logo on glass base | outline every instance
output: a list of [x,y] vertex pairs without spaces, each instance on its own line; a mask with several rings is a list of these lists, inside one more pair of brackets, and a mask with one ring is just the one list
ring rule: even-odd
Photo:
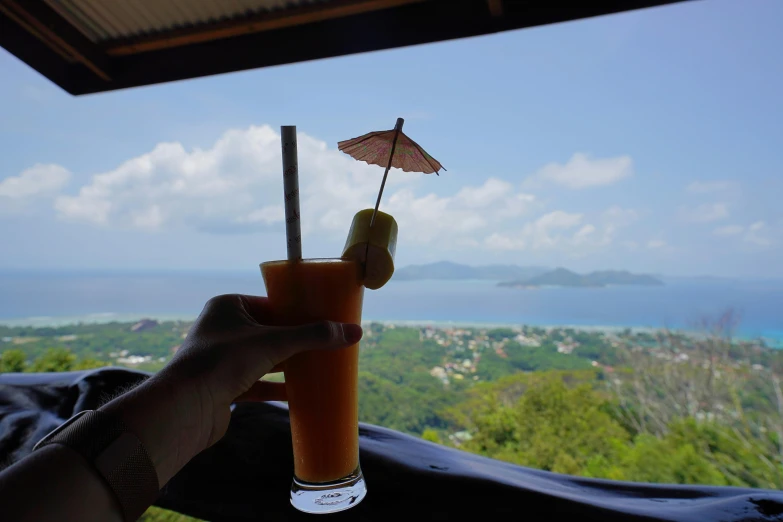
[[346,490],[338,491],[323,495],[314,500],[314,503],[323,506],[331,506],[340,504],[349,501],[355,500],[355,496],[353,490],[347,488]]

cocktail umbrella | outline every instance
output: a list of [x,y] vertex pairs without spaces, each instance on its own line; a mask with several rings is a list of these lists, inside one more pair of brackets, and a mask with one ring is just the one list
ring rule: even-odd
[[399,117],[393,130],[372,132],[356,138],[339,142],[337,148],[355,159],[373,165],[385,167],[385,171],[371,221],[370,226],[374,224],[375,216],[377,212],[390,168],[394,167],[407,172],[418,172],[426,174],[435,173],[439,176],[439,170],[446,170],[440,163],[427,153],[424,149],[402,132],[404,121]]

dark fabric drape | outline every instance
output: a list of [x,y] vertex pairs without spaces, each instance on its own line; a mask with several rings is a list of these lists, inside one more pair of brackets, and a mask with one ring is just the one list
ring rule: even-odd
[[[650,485],[577,478],[520,467],[447,448],[381,427],[364,424],[360,426],[361,465],[368,484],[368,496],[358,507],[331,517],[346,521],[407,520],[467,520],[482,516],[513,520],[730,521],[783,520],[783,494],[774,491],[715,487]],[[210,521],[312,520],[312,516],[299,513],[288,504],[288,491],[293,470],[287,409],[281,404],[240,404],[234,409],[229,431],[223,440],[191,461],[162,491],[157,505]],[[143,373],[111,368],[94,371],[47,374],[0,374],[0,463],[4,467],[26,456],[38,440],[77,411],[91,409],[147,377]]]

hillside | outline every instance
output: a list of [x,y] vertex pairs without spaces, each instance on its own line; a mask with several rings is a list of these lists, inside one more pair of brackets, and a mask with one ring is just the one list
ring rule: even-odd
[[[783,488],[783,473],[776,434],[783,423],[776,391],[783,367],[783,352],[760,344],[707,335],[692,336],[676,332],[591,331],[523,326],[510,328],[410,327],[366,323],[359,356],[359,419],[475,453],[534,468],[575,475],[646,482],[726,485],[775,489]],[[0,326],[0,371],[67,371],[115,364],[154,371],[166,364],[190,327],[188,322],[143,322],[37,328]],[[141,520],[176,520],[155,511]],[[713,331],[731,317],[707,324],[705,332]]]
[[617,271],[613,270],[597,271],[586,274],[579,274],[561,267],[551,271],[533,277],[516,279],[499,283],[498,286],[526,288],[527,287],[551,286],[572,287],[600,287],[620,285],[653,286],[661,286],[665,283],[660,280],[649,275],[641,274],[633,274],[627,271]]

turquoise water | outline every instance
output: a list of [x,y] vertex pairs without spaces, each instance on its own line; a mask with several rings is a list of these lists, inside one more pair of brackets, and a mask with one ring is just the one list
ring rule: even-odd
[[[783,343],[783,280],[667,279],[664,287],[552,288],[525,290],[496,287],[492,281],[419,281],[391,282],[379,291],[366,291],[364,319],[407,322],[557,325],[693,329],[697,322],[732,308],[742,317],[738,333],[745,337],[761,337]],[[97,273],[0,273],[0,320],[16,322],[33,317],[36,325],[78,320],[130,320],[137,317],[188,318],[197,316],[207,298],[222,293],[245,293],[263,295],[264,289],[259,273],[248,272]]]
[[450,283],[439,281],[405,282],[389,285],[383,289],[386,295],[375,297],[367,294],[364,317],[391,320],[420,320],[425,318],[435,322],[470,322],[516,324],[659,328],[663,327],[692,330],[698,329],[698,323],[706,318],[713,318],[731,308],[739,316],[738,335],[749,338],[765,338],[772,344],[783,344],[783,281],[709,281],[677,279],[669,281],[662,287],[554,288],[523,290],[499,287],[485,281]]

